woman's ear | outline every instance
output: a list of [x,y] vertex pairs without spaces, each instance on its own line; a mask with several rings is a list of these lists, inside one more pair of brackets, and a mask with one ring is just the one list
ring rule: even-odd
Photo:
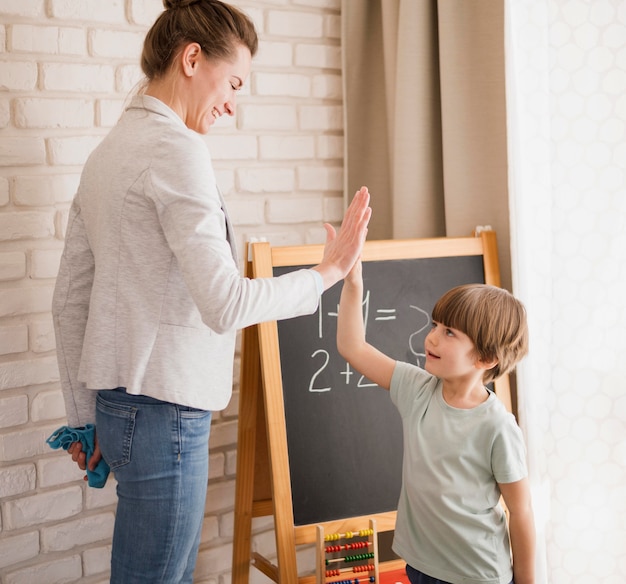
[[194,42],[186,45],[183,50],[180,57],[181,61],[182,70],[185,76],[189,77],[193,76],[198,69],[199,62],[202,57],[202,51],[201,47],[198,43]]

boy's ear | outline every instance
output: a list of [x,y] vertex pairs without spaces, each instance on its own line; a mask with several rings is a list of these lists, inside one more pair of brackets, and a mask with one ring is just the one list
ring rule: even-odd
[[488,361],[477,359],[476,363],[476,367],[479,369],[489,370],[492,369],[497,366],[499,360],[495,359]]

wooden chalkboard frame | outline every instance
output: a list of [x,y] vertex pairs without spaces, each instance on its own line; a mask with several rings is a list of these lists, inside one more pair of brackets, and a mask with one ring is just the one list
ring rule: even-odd
[[[232,584],[248,584],[250,563],[278,584],[314,584],[315,576],[297,576],[296,546],[316,543],[316,524],[295,526],[294,521],[277,323],[273,321],[247,327],[242,334],[241,367],[239,406],[237,467],[235,502]],[[472,237],[373,241],[365,243],[362,256],[364,262],[404,259],[481,256],[483,260],[485,284],[500,286],[496,233],[486,230]],[[272,277],[274,267],[308,265],[315,265],[322,260],[323,245],[315,245],[272,248],[267,242],[249,244],[245,275],[252,278]],[[276,566],[258,552],[251,553],[252,535],[252,517],[270,516],[274,518],[277,560]],[[371,519],[376,519],[379,531],[394,530],[396,511],[323,522],[326,532],[358,531]],[[494,383],[496,393],[504,403],[508,411],[512,411],[509,376],[505,375]],[[381,565],[381,572],[397,569],[404,562],[386,562]]]

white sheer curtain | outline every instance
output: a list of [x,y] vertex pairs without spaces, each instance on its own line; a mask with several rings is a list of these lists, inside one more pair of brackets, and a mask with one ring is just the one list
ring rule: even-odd
[[626,353],[626,178],[626,2],[619,0],[584,2],[573,0],[507,0],[506,51],[512,269],[514,289],[527,305],[531,331],[531,353],[519,369],[518,413],[527,436],[539,536],[538,584],[623,584],[626,579],[626,375],[623,364]]

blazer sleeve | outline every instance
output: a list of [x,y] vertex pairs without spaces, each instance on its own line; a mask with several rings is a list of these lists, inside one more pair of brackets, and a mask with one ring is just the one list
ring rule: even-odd
[[61,383],[69,426],[76,427],[95,422],[95,407],[96,391],[85,391],[85,385],[77,380],[89,308],[89,303],[94,275],[94,260],[81,215],[79,201],[75,198],[70,209],[64,248],[53,297],[52,310],[57,349],[57,356]]
[[318,282],[311,270],[301,270],[276,278],[247,279],[242,277],[232,255],[232,251],[226,237],[226,219],[214,176],[208,149],[201,137],[193,138],[187,134],[179,138],[183,144],[162,143],[157,149],[146,177],[145,191],[154,202],[161,226],[169,246],[176,258],[184,280],[205,324],[219,334],[265,321],[277,320],[314,312],[319,300]]

